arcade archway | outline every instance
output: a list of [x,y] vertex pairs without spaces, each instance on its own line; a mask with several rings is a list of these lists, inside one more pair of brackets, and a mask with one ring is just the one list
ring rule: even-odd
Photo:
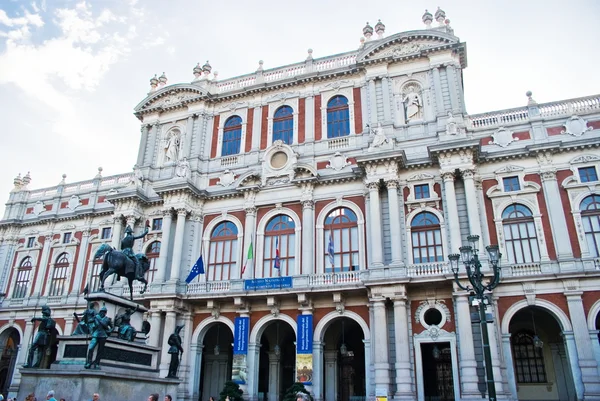
[[292,326],[286,321],[276,319],[267,323],[260,337],[260,345],[258,371],[258,401],[281,401],[286,390],[293,385],[295,381],[296,357],[296,335]]
[[9,328],[0,335],[0,393],[6,395],[11,384],[16,362],[17,355],[21,337],[18,331],[14,328]]
[[214,322],[209,328],[204,337],[202,345],[202,364],[200,378],[200,400],[208,400],[211,396],[218,399],[220,393],[224,387],[225,382],[231,379],[232,375],[233,345],[233,335],[229,326],[221,322]]

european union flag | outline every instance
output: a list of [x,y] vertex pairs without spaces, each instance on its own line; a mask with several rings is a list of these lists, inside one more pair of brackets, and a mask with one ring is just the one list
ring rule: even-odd
[[204,265],[202,256],[201,254],[199,258],[192,268],[188,276],[185,281],[189,284],[194,278],[200,274],[205,274]]

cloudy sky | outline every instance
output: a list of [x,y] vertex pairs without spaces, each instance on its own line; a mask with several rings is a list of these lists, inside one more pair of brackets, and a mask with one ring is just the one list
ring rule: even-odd
[[447,0],[435,2],[428,0],[305,0],[301,2],[226,0],[90,0],[0,0],[0,104],[2,119],[0,154],[0,202],[7,200],[14,176],[32,171],[31,189],[58,185],[64,172],[68,183],[92,178],[101,165],[105,176],[130,171],[136,159],[140,129],[132,110],[148,93],[150,77],[165,71],[170,83],[191,82],[194,64],[208,60],[222,79],[254,71],[262,58],[266,69],[304,60],[308,48],[314,49],[314,58],[356,49],[366,21],[374,25],[379,18],[386,26],[386,36],[401,31],[422,28],[421,16],[426,8],[434,12],[438,5],[445,10],[456,35],[467,44],[469,66],[465,72],[466,101],[469,114],[526,105],[525,91],[532,90],[538,103],[600,93],[600,80],[597,76],[600,55],[597,39],[600,35],[600,0],[479,0]]

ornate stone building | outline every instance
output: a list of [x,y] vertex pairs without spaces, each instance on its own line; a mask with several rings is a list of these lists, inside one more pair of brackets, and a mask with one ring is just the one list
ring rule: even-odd
[[[169,360],[167,339],[177,324],[183,324],[184,349],[177,400],[205,400],[218,394],[226,380],[237,379],[249,400],[278,401],[296,379],[307,383],[316,400],[359,401],[386,394],[391,399],[473,399],[485,397],[482,348],[477,315],[468,293],[458,290],[447,262],[471,233],[480,235],[480,245],[498,244],[501,251],[501,284],[490,294],[489,327],[493,370],[499,399],[600,400],[600,258],[600,152],[600,95],[538,105],[529,92],[527,106],[475,115],[466,113],[462,70],[467,67],[466,49],[440,10],[422,17],[426,28],[386,36],[383,23],[364,27],[360,48],[330,57],[313,58],[311,49],[303,62],[272,69],[262,69],[233,79],[220,79],[208,63],[193,68],[193,82],[168,85],[166,76],[151,79],[151,91],[134,110],[141,123],[139,154],[133,172],[104,178],[101,168],[93,179],[41,189],[30,189],[30,175],[16,177],[0,227],[0,286],[4,293],[0,313],[0,387],[15,392],[35,326],[28,320],[44,303],[52,306],[59,334],[70,334],[74,328],[73,312],[84,310],[83,287],[96,289],[102,260],[93,260],[94,251],[105,242],[117,247],[127,225],[139,234],[148,220],[151,232],[135,246],[151,260],[149,292],[133,297],[150,309],[150,345],[163,348],[160,369],[166,377]],[[188,284],[185,280],[201,253],[205,271]],[[129,296],[122,282],[113,282],[108,291]],[[480,251],[485,274],[490,275],[487,256]]]

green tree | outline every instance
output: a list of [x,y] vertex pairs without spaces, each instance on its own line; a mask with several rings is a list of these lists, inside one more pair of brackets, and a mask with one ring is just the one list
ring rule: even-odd
[[306,400],[313,401],[313,398],[302,383],[296,382],[291,387],[287,389],[284,396],[283,401],[296,401],[298,393],[302,393],[306,394]]
[[243,392],[240,388],[239,385],[232,381],[228,381],[224,383],[224,387],[220,395],[220,401],[226,401],[226,398],[229,397],[229,401],[243,401]]

